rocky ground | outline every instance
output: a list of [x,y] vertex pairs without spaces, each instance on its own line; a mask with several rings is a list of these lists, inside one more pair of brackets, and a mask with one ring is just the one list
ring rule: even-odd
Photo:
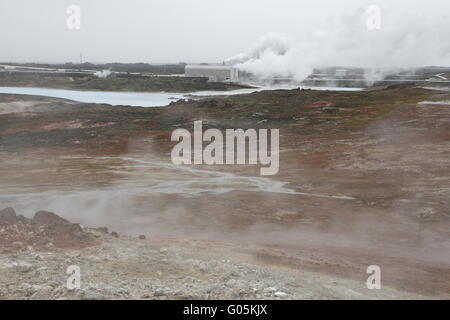
[[17,216],[13,208],[7,208],[0,211],[0,252],[5,253],[27,250],[41,250],[50,249],[54,247],[63,248],[80,248],[94,244],[94,238],[83,232],[82,228],[77,224],[73,224],[62,218],[50,212],[44,211],[40,211],[36,213],[32,220],[22,216]]
[[[12,208],[0,211],[0,248],[3,252],[0,256],[0,299],[197,299],[378,299],[383,298],[406,299],[422,299],[428,296],[403,293],[391,288],[385,288],[381,291],[369,291],[362,282],[346,280],[323,274],[255,263],[254,255],[267,249],[255,246],[238,247],[218,242],[181,239],[147,239],[143,236],[137,237],[121,236],[104,228],[83,228],[48,212],[38,212],[32,220],[16,216]],[[70,274],[65,273],[70,265],[80,267],[81,283],[80,288],[71,289],[66,286]]]

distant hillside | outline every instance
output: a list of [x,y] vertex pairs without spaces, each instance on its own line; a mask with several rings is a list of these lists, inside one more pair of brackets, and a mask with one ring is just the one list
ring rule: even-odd
[[0,64],[9,65],[32,67],[45,68],[66,69],[81,70],[101,70],[110,69],[114,71],[123,72],[138,72],[143,73],[166,74],[183,74],[184,72],[185,63],[173,64],[159,64],[137,63],[117,63],[95,64],[87,62],[80,64],[68,63],[60,64],[26,63],[0,63]]

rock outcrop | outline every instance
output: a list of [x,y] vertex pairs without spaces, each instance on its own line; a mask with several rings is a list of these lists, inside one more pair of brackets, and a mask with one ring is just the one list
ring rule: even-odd
[[79,224],[75,224],[53,213],[45,211],[38,211],[33,218],[29,219],[23,216],[18,216],[13,208],[7,208],[0,211],[0,252],[14,252],[28,250],[53,250],[59,248],[80,248],[92,245],[95,243],[92,235],[84,231]]

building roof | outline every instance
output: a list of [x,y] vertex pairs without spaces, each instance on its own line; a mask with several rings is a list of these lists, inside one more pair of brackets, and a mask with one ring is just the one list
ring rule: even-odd
[[186,65],[185,69],[193,69],[200,70],[198,69],[209,70],[230,70],[234,67],[230,66],[216,65]]

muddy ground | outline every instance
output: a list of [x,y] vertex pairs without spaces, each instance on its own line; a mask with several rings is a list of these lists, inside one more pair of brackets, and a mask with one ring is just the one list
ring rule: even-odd
[[[113,284],[128,292],[115,295],[106,289],[100,296],[110,298],[238,297],[241,289],[243,298],[450,298],[450,211],[450,110],[448,93],[404,86],[391,88],[359,92],[324,92],[308,90],[282,90],[175,103],[163,108],[112,107],[107,105],[79,104],[62,100],[28,96],[0,95],[1,207],[14,207],[18,213],[30,218],[38,210],[49,210],[85,227],[106,227],[128,237],[99,236],[99,244],[74,250],[91,276],[89,286],[97,288],[93,279],[103,263],[94,263],[95,256],[104,250],[107,255],[128,244],[131,256],[138,255],[144,242],[156,248],[159,240],[179,251],[181,238],[188,244],[190,258],[214,261],[216,255],[233,262],[217,263],[219,269],[202,276],[191,270],[191,263],[167,258],[168,265],[177,264],[180,268],[171,270],[169,279],[155,272],[165,264],[158,258],[144,262],[139,277],[149,277],[150,294],[135,286],[135,265],[121,253],[120,263],[111,262],[111,266],[127,284]],[[172,168],[170,160],[170,133],[177,128],[192,128],[193,120],[204,120],[204,128],[280,128],[280,171],[275,177],[259,177],[259,168],[254,166],[196,166],[192,168]],[[256,274],[262,268],[271,274],[266,283],[248,283],[229,287],[217,276],[226,274],[226,264],[249,264]],[[73,254],[73,248],[33,249],[49,259],[38,260],[41,267],[64,269],[63,254]],[[22,297],[23,293],[18,287],[22,282],[29,284],[32,278],[11,269],[8,274],[9,282],[2,298]],[[366,289],[366,270],[369,265],[381,266],[383,290]],[[23,297],[56,298],[52,288],[39,288]],[[26,260],[35,253],[25,250],[3,254],[2,259]],[[202,285],[186,295],[185,275],[201,280]],[[248,271],[234,274],[235,280],[258,281],[259,276],[252,278]],[[219,293],[208,295],[207,284],[217,284]],[[86,298],[63,291],[62,298]],[[331,294],[328,288],[333,281],[340,284]],[[102,276],[101,284],[116,281]],[[250,286],[259,286],[253,294],[249,294]],[[287,294],[275,296],[273,288]],[[139,241],[138,235],[145,235],[147,239]],[[39,281],[45,282],[45,271]]]

